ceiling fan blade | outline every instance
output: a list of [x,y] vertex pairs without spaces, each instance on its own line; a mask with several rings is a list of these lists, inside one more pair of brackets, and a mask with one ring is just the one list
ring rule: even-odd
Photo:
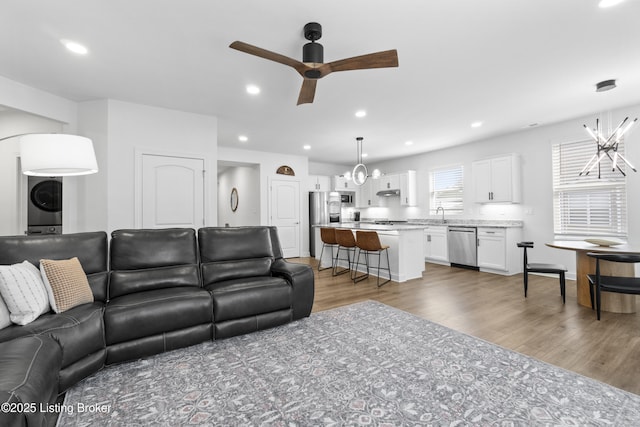
[[323,76],[324,76],[332,72],[365,69],[396,67],[399,65],[398,61],[397,50],[393,50],[383,51],[375,53],[358,56],[326,63],[318,67]]
[[297,104],[298,105],[306,103],[312,103],[314,99],[316,88],[317,83],[317,79],[307,79],[305,78],[302,85],[299,96]]
[[301,75],[310,67],[299,61],[283,55],[264,49],[239,41],[235,41],[229,45],[230,48],[256,56],[292,67]]

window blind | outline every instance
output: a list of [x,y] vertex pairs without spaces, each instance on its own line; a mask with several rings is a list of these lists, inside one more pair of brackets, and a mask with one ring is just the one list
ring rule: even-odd
[[431,213],[435,213],[438,207],[444,208],[446,212],[457,213],[463,213],[463,165],[457,165],[457,166],[435,170],[430,173],[430,209]]
[[[612,170],[612,161],[605,157],[600,165],[600,178],[598,178],[598,165],[587,175],[579,175],[583,168],[596,152],[597,147],[594,140],[557,144],[552,147],[554,205],[554,231],[556,235],[577,236],[613,236],[627,238],[627,211],[626,178],[619,170]],[[624,155],[624,145],[622,140],[617,148],[620,153]],[[620,168],[624,171],[624,165],[619,163]]]

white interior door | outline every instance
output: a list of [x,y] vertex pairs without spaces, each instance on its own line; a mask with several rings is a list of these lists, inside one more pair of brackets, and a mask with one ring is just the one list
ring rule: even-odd
[[279,237],[283,252],[284,257],[300,257],[300,185],[299,181],[282,180],[271,180],[271,196],[270,211],[271,224],[277,227]]
[[191,227],[195,229],[204,226],[204,159],[147,154],[142,154],[141,187],[141,214],[142,228]]

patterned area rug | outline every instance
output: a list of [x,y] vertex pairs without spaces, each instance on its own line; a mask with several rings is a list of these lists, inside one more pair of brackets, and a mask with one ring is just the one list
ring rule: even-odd
[[640,425],[640,397],[447,328],[376,302],[366,302],[314,314],[309,318],[266,331],[203,344],[124,364],[108,367],[68,391],[58,426],[214,425],[219,426],[306,426],[375,425],[379,426],[448,425],[606,425],[623,426]]

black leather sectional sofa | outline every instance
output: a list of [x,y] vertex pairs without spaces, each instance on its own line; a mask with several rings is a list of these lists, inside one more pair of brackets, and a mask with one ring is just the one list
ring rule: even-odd
[[51,236],[22,236],[0,237],[0,265],[15,264],[27,260],[38,267],[40,259],[66,259],[78,257],[88,279],[95,302],[80,305],[58,314],[51,312],[24,326],[12,325],[0,331],[0,426],[45,426],[54,415],[41,410],[41,406],[54,403],[57,397],[74,384],[110,364],[131,360],[203,342],[247,333],[281,325],[310,315],[314,296],[314,275],[309,266],[287,262],[283,257],[275,227],[241,227],[229,228],[212,227],[199,229],[117,230],[112,233],[110,243],[104,231]]

